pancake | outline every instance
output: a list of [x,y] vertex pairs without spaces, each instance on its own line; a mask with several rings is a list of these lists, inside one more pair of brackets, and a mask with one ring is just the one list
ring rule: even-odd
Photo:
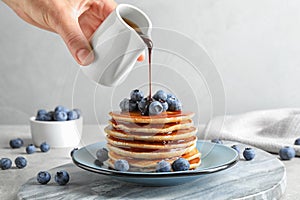
[[192,150],[196,147],[196,143],[191,145],[191,146],[183,148],[171,149],[153,149],[133,148],[124,148],[116,147],[108,143],[107,145],[108,149],[109,150],[114,152],[126,158],[128,157],[142,159],[164,159],[172,157],[179,157],[184,154],[187,153]]
[[156,166],[159,161],[165,160],[171,164],[177,159],[181,157],[189,161],[190,165],[190,169],[194,169],[200,165],[201,161],[201,155],[196,147],[197,137],[196,138],[197,128],[193,126],[193,119],[194,113],[190,112],[183,112],[179,111],[173,112],[168,111],[159,115],[151,116],[143,116],[139,113],[133,112],[110,112],[111,119],[108,126],[104,129],[106,134],[107,146],[109,153],[109,159],[105,162],[112,168],[114,168],[114,162],[119,159],[127,160],[130,166],[129,171],[151,172],[156,170]]
[[192,136],[187,138],[178,140],[160,141],[151,141],[153,142],[138,140],[125,140],[109,136],[108,135],[107,139],[108,143],[116,147],[123,148],[138,148],[147,150],[149,149],[160,150],[169,149],[173,150],[174,149],[186,148],[192,145],[197,141],[197,137],[196,136]]
[[183,139],[196,135],[197,131],[198,130],[194,127],[190,127],[186,129],[184,129],[178,130],[163,134],[159,133],[154,134],[150,134],[142,132],[124,132],[126,131],[116,129],[110,126],[108,126],[103,130],[108,134],[106,135],[112,136],[117,138],[121,138],[125,140],[134,140],[153,141],[161,141],[178,140]]
[[118,121],[118,122],[114,120],[110,120],[109,122],[114,128],[128,132],[134,132],[153,133],[166,133],[181,129],[185,129],[191,127],[193,124],[192,120],[190,119],[186,120],[184,120],[176,122],[173,122],[161,124],[155,123],[157,124],[152,123],[148,124],[142,123],[136,123],[122,122]]
[[[129,163],[131,167],[146,168],[155,168],[157,163],[162,160],[158,159],[141,159],[127,158],[127,160]],[[181,157],[185,158],[186,160],[191,161],[197,158],[201,158],[200,157],[200,154],[196,147],[191,152],[184,154]],[[124,157],[115,153],[116,152],[109,152],[109,156],[111,160],[110,162],[112,163],[115,161],[119,159],[123,159]],[[171,164],[174,161],[179,157],[175,157],[171,158],[165,159],[167,161]],[[199,162],[192,163],[195,165],[200,164],[200,159],[199,159]]]
[[[141,165],[136,166],[134,163],[130,162],[129,161],[130,167],[130,171],[145,172],[155,172],[156,170],[156,168],[157,162],[161,161],[159,160],[160,161],[154,162],[153,163],[152,161],[151,166],[146,167],[147,162],[145,163],[141,162]],[[187,161],[191,162],[190,163],[190,170],[196,169],[201,163],[200,154],[195,155],[196,158]],[[114,164],[113,163],[118,159],[109,159],[106,163],[110,168],[114,168]],[[177,158],[177,157],[175,158],[169,159],[168,161],[171,165]],[[121,156],[120,158],[122,158]]]
[[171,111],[167,111],[159,115],[149,116],[143,116],[138,112],[110,112],[109,115],[116,121],[136,123],[157,124],[164,124],[173,122],[177,122],[190,119],[194,116],[194,113],[192,112]]

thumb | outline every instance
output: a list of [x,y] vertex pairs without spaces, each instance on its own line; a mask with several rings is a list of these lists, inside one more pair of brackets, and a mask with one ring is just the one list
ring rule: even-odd
[[89,42],[83,33],[77,20],[75,19],[71,20],[69,19],[66,21],[61,23],[59,30],[57,30],[58,34],[61,36],[75,60],[81,65],[88,65],[93,62],[94,58],[94,54],[92,50],[91,46]]

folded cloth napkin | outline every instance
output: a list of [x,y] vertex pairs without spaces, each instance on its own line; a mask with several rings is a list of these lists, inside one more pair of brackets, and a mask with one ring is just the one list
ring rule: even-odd
[[281,148],[285,146],[289,146],[294,147],[297,156],[300,156],[300,145],[294,145],[294,141],[298,138],[300,138],[300,108],[295,109],[283,109],[269,110],[255,111],[242,114],[217,117],[211,120],[200,135],[200,139],[218,139],[235,141],[246,144],[251,145],[272,153],[278,153]]

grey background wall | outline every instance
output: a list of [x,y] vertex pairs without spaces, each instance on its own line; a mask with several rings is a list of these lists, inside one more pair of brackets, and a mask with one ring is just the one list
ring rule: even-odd
[[[139,7],[147,13],[156,27],[161,27],[181,32],[196,42],[204,46],[217,67],[223,80],[226,97],[226,110],[228,114],[238,113],[253,110],[300,106],[299,78],[300,70],[300,14],[299,10],[300,2],[296,0],[248,0],[244,1],[234,0],[193,0],[185,1],[175,0],[153,1],[139,0],[125,0],[118,3],[130,3]],[[25,23],[19,18],[4,3],[0,1],[0,120],[0,124],[27,124],[29,116],[34,115],[37,109],[42,108],[50,109],[59,104],[81,108],[85,117],[85,123],[104,123],[107,118],[107,112],[112,108],[117,107],[116,103],[108,98],[115,96],[124,96],[132,89],[134,81],[122,86],[124,93],[116,95],[113,89],[95,85],[82,74],[58,35],[37,28]],[[209,118],[209,110],[203,109],[204,122]],[[177,44],[189,51],[188,47],[183,44]],[[180,89],[181,85],[175,85]],[[187,102],[187,96],[183,101]],[[140,76],[144,76],[141,71]]]

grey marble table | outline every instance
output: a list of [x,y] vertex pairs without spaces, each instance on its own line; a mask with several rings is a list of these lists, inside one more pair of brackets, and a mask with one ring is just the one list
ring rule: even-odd
[[[280,161],[269,154],[263,151],[256,149],[256,156],[254,160],[250,161],[246,161],[242,159],[233,167],[223,171],[202,176],[196,181],[177,186],[161,187],[148,187],[140,185],[136,185],[113,180],[111,176],[100,175],[81,170],[72,164],[63,165],[51,170],[50,173],[54,175],[56,171],[64,169],[70,172],[71,182],[66,186],[59,186],[52,181],[49,185],[42,185],[38,184],[35,177],[32,178],[22,186],[17,196],[21,199],[105,199],[112,199],[116,198],[127,199],[212,199],[216,200],[229,199],[279,199],[285,191],[286,185],[286,174],[284,165]],[[226,142],[225,145],[232,145],[232,142]],[[243,149],[245,146],[241,144],[237,144]]]
[[[24,139],[27,144],[31,142],[29,130],[29,126],[0,126],[0,156],[13,159],[19,155],[26,157],[28,161],[28,166],[23,169],[14,169],[0,171],[0,189],[1,199],[13,199],[17,198],[32,199],[38,199],[38,197],[53,199],[79,199],[84,196],[84,199],[123,198],[135,198],[140,199],[151,198],[168,199],[177,197],[190,199],[203,197],[203,199],[226,199],[231,198],[227,195],[236,195],[231,197],[241,197],[257,199],[269,199],[270,197],[279,198],[285,189],[282,199],[299,199],[300,193],[299,188],[299,174],[298,169],[300,165],[300,159],[296,158],[291,161],[282,162],[278,160],[277,155],[273,155],[259,150],[255,160],[249,162],[242,160],[233,168],[214,174],[203,177],[194,182],[178,186],[166,187],[143,187],[121,182],[114,180],[107,176],[95,174],[83,170],[72,164],[69,155],[71,148],[57,149],[52,149],[47,153],[38,153],[30,155],[25,154],[25,149],[12,149],[8,147],[8,142],[11,138],[20,137]],[[47,185],[40,185],[36,183],[35,178],[36,174],[42,170],[48,170],[53,173],[60,169],[65,169],[69,171],[71,175],[71,180],[69,184],[65,186],[58,186],[52,181]],[[103,140],[103,135],[101,134],[98,126],[85,126],[83,138],[81,144],[83,146]],[[286,180],[285,177],[285,167],[287,170],[287,186],[285,191]]]

